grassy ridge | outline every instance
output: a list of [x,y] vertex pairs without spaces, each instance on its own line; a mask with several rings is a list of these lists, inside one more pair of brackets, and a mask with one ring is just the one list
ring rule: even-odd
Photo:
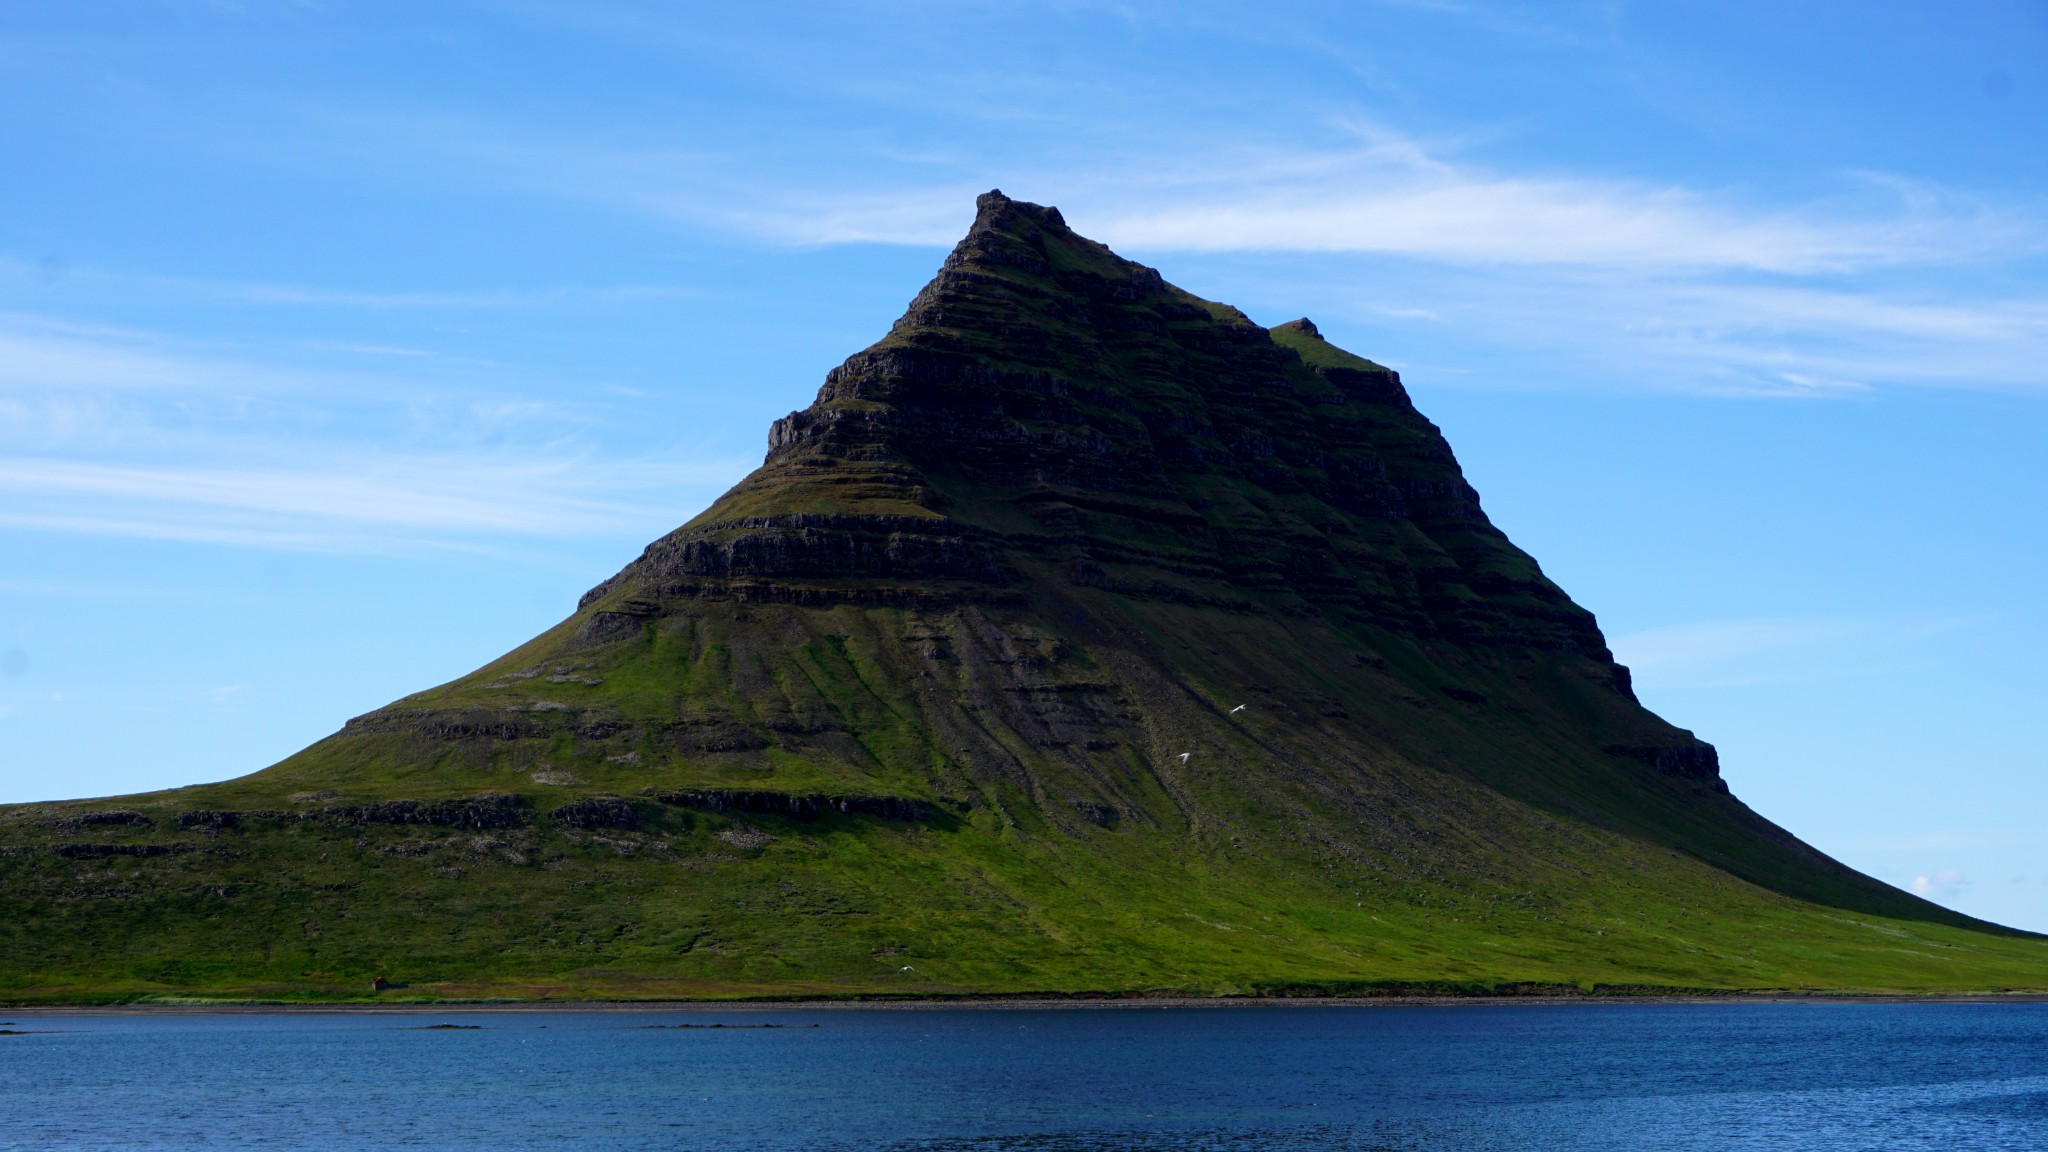
[[[9,919],[33,918],[44,939],[7,941],[12,965],[0,994],[10,1001],[105,999],[167,994],[259,998],[366,998],[373,976],[401,984],[385,996],[646,998],[1165,990],[1190,994],[1252,993],[1294,986],[1354,992],[1377,983],[1490,987],[1523,983],[1733,989],[1983,990],[2040,987],[2041,944],[1932,923],[1817,911],[1670,856],[1581,830],[1581,852],[1482,882],[1375,884],[1300,851],[1292,858],[1257,845],[1218,860],[1172,861],[1166,836],[1104,831],[1096,844],[1021,844],[986,820],[916,831],[843,815],[806,825],[779,818],[664,814],[636,832],[241,829],[220,833],[171,863],[115,857],[77,870],[54,861],[8,865]],[[1631,867],[1627,883],[1531,884],[1621,862]],[[144,884],[157,894],[121,900],[118,889]]]

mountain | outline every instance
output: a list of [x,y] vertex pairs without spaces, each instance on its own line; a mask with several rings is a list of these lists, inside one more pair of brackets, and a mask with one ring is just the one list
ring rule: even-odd
[[158,794],[0,809],[0,998],[933,995],[979,993],[1328,992],[1703,988],[1953,990],[2043,986],[2043,940],[1966,918],[1864,876],[1813,850],[1730,795],[1712,746],[1642,708],[1594,621],[1491,523],[1439,430],[1416,410],[1396,373],[1330,345],[1307,319],[1266,329],[1069,230],[1057,211],[990,193],[969,232],[885,337],[829,373],[812,406],[773,423],[761,468],[585,596],[569,619],[476,673],[378,709],[277,766],[237,780]]

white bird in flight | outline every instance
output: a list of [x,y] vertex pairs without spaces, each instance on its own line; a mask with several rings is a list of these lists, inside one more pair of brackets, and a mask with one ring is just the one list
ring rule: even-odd
[[1245,709],[1247,705],[1241,704],[1230,710],[1229,715],[1233,715]]
[[1179,755],[1179,760],[1184,765],[1187,763],[1192,753],[1184,752]]

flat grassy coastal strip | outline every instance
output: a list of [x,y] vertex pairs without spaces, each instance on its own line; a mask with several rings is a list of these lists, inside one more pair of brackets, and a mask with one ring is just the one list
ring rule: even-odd
[[[123,824],[121,834],[70,838],[4,857],[7,976],[0,998],[14,1003],[182,999],[701,999],[999,994],[1374,995],[1841,989],[1890,992],[1992,991],[2041,987],[2041,946],[2036,940],[1822,909],[1764,891],[1684,857],[1580,830],[1580,854],[1511,881],[1511,859],[1494,880],[1404,884],[1397,892],[1271,843],[1223,860],[1191,859],[1160,834],[1105,831],[1092,844],[1021,845],[988,818],[920,828],[837,814],[809,821],[759,814],[709,815],[642,802],[639,828],[590,831],[533,823],[496,829],[341,824],[259,817],[213,833]],[[1630,866],[1625,882],[1574,874],[1611,870],[1618,858]],[[135,850],[92,855],[56,849],[84,843]]]
[[0,999],[12,1003],[823,998],[986,996],[1236,996],[1844,991],[1916,994],[2048,990],[2048,941],[1967,918],[1844,868],[1731,796],[1712,746],[1641,707],[1594,621],[1491,524],[1443,438],[1388,369],[1329,345],[1305,319],[1267,331],[1068,230],[1056,211],[989,194],[968,237],[886,337],[830,373],[814,405],[774,423],[764,466],[585,597],[561,624],[470,675],[391,703],[266,771],[217,784],[128,798],[0,808]]

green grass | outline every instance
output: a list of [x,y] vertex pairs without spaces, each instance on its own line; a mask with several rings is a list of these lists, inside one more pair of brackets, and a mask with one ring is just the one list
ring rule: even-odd
[[[6,868],[9,967],[0,997],[16,1002],[130,999],[164,995],[260,999],[365,999],[373,976],[401,985],[378,998],[627,998],[1169,992],[1200,995],[1407,988],[1479,990],[1526,984],[1587,988],[1948,992],[2040,987],[2043,949],[2038,940],[1818,908],[1758,889],[1686,858],[1583,828],[1550,829],[1554,855],[1538,863],[1501,854],[1467,877],[1390,876],[1298,844],[1256,840],[1190,853],[1183,836],[1127,826],[1072,838],[1005,826],[989,811],[927,829],[840,815],[810,823],[665,810],[638,832],[279,828],[261,821],[203,838],[156,831],[123,842],[200,841],[184,856],[85,862],[9,855]],[[718,836],[740,826],[775,838],[758,849],[738,848]]]

